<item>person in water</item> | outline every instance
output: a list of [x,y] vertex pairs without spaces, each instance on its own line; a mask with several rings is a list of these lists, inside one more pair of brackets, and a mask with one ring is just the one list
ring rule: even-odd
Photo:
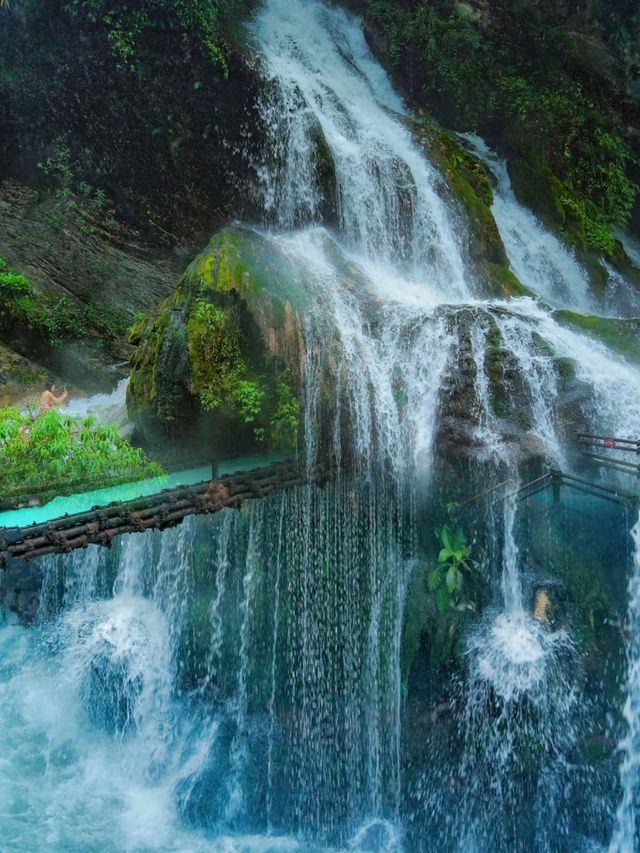
[[41,396],[40,407],[36,416],[37,417],[49,410],[64,403],[68,396],[68,391],[65,389],[62,394],[58,397],[55,395],[56,387],[52,379],[46,379],[44,390]]

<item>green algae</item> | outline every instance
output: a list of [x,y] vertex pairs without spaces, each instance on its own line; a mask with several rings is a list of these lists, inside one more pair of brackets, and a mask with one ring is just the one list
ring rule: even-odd
[[295,334],[287,275],[273,263],[263,263],[266,250],[262,236],[239,229],[226,229],[214,236],[205,250],[190,264],[178,285],[175,295],[164,302],[156,317],[143,317],[133,329],[129,341],[135,346],[128,400],[130,412],[144,432],[153,431],[185,437],[194,418],[205,424],[205,431],[241,441],[243,451],[255,445],[265,448],[296,448],[300,424],[300,405],[297,395],[297,382],[291,366],[279,352],[277,344]]
[[628,319],[610,318],[581,314],[567,310],[559,310],[554,312],[554,317],[561,323],[582,332],[585,332],[599,340],[616,352],[633,362],[640,362],[640,319]]

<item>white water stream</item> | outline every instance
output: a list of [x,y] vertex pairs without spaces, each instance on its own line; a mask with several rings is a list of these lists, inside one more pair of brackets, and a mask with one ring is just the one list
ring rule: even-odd
[[[464,262],[461,223],[439,177],[398,116],[405,108],[367,48],[359,19],[314,0],[267,0],[251,28],[269,84],[263,110],[271,141],[260,173],[268,240],[294,262],[310,305],[305,319],[306,447],[309,463],[329,446],[338,461],[352,451],[363,479],[356,489],[346,479],[322,491],[304,490],[229,521],[230,515],[212,522],[205,546],[189,524],[169,534],[126,538],[118,559],[108,565],[91,550],[82,566],[64,558],[48,568],[39,624],[31,638],[12,621],[4,624],[0,705],[12,745],[2,765],[3,837],[35,847],[44,837],[51,850],[246,850],[303,849],[400,850],[403,844],[402,640],[407,591],[417,552],[416,489],[432,477],[435,441],[456,380],[468,383],[458,420],[468,420],[478,459],[513,476],[524,443],[552,465],[567,466],[559,360],[569,360],[579,382],[578,421],[594,430],[635,437],[640,423],[640,371],[596,340],[562,325],[535,299],[484,300]],[[530,620],[523,594],[515,503],[505,503],[504,546],[491,571],[503,578],[494,608],[469,645],[469,701],[461,728],[465,751],[460,785],[477,795],[471,810],[462,791],[460,814],[470,816],[468,847],[481,835],[485,797],[500,800],[531,738],[541,738],[547,780],[564,781],[565,757],[575,745],[569,642]],[[516,275],[547,303],[590,311],[593,305],[586,280],[574,257],[513,200],[502,165],[483,149],[499,180],[494,211]],[[491,359],[499,347],[521,391],[503,394],[504,411],[495,405]],[[620,826],[626,821],[630,773],[625,763]],[[21,781],[28,766],[46,785]],[[438,849],[438,838],[426,838],[425,849]]]
[[499,158],[484,142],[480,137],[470,134],[463,134],[462,138],[468,143],[471,149],[485,164],[495,179],[493,213],[499,228],[512,269],[521,282],[546,302],[555,307],[563,307],[586,313],[597,313],[595,301],[591,294],[588,274],[568,248],[545,228],[531,211],[518,203],[512,188],[505,161]]
[[640,847],[640,519],[633,529],[634,551],[634,566],[628,585],[629,605],[626,629],[628,641],[627,653],[628,669],[624,715],[627,728],[627,734],[619,746],[623,756],[620,771],[620,778],[623,795],[617,812],[615,829],[608,853],[632,853]]

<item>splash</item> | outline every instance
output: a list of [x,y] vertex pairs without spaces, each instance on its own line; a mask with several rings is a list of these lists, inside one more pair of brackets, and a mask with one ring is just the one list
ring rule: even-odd
[[627,733],[620,745],[622,760],[620,771],[620,779],[623,796],[617,811],[615,830],[609,848],[610,853],[627,853],[636,849],[640,841],[640,520],[632,531],[635,549],[634,564],[628,587],[629,605],[627,621],[628,643],[627,653],[628,665],[627,684],[626,688],[627,696],[624,707],[624,715],[627,727]]

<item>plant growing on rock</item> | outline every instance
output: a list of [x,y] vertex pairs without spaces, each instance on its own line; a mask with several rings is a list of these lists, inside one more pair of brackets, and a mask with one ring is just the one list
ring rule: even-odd
[[190,355],[195,379],[201,388],[200,399],[205,412],[225,407],[239,415],[245,423],[253,423],[262,410],[264,393],[257,383],[248,376],[248,367],[243,357],[240,342],[241,335],[238,318],[233,308],[223,309],[201,299],[197,304],[189,328]]
[[439,537],[442,545],[438,558],[438,565],[428,575],[427,583],[429,591],[435,592],[438,609],[442,614],[452,608],[462,608],[460,601],[461,594],[464,586],[465,576],[479,571],[479,565],[470,558],[471,550],[467,544],[464,532],[459,526],[454,532],[448,525],[444,525],[436,532]]
[[285,381],[279,381],[276,389],[277,407],[271,419],[272,437],[276,445],[295,447],[297,443],[301,406],[299,400],[295,397],[291,388]]
[[18,325],[37,335],[52,348],[60,347],[67,341],[73,339],[83,339],[92,334],[104,339],[109,344],[117,345],[118,339],[124,336],[127,326],[126,314],[121,310],[106,305],[90,303],[81,307],[74,303],[65,295],[56,297],[48,293],[37,293],[29,278],[10,268],[4,258],[0,257],[0,325],[13,330]]
[[213,64],[218,66],[227,74],[227,51],[225,43],[222,22],[226,18],[232,20],[242,13],[244,8],[243,0],[139,0],[135,5],[122,0],[68,0],[64,7],[66,11],[105,29],[109,43],[121,69],[136,70],[139,57],[140,45],[152,32],[176,30],[191,38]]

